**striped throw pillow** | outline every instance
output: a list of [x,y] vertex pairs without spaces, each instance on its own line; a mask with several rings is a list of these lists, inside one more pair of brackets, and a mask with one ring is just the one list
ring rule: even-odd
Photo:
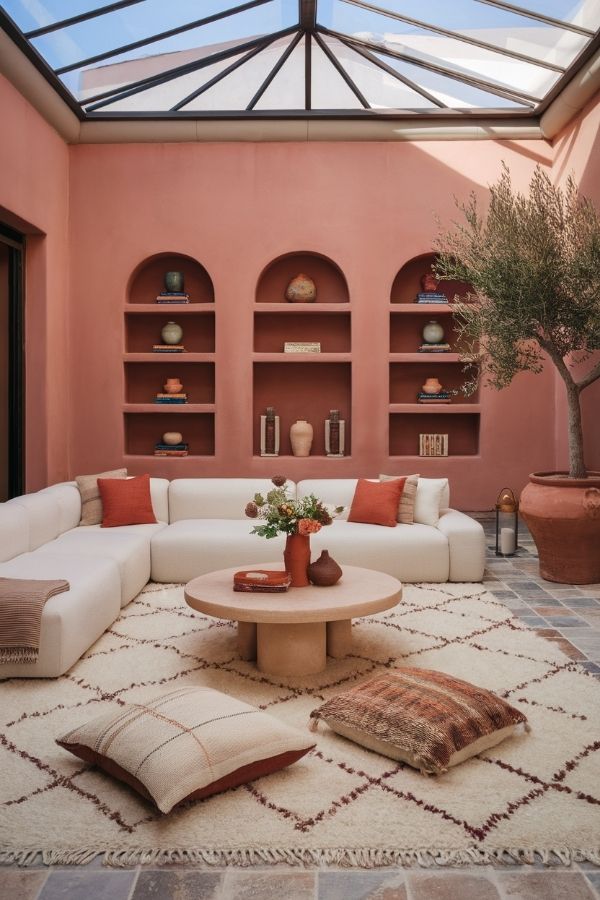
[[130,703],[110,710],[57,739],[58,744],[78,757],[99,767],[132,787],[167,814],[177,804],[206,797],[274,772],[296,761],[315,745],[310,736],[290,727],[252,706],[210,688],[183,687],[154,694],[142,702]]
[[[397,518],[397,522],[403,524],[413,524],[414,520],[414,511],[417,489],[419,478],[419,474],[414,474],[406,477],[404,487],[399,501]],[[396,479],[402,476],[380,474],[379,477],[380,482],[384,482]]]
[[407,667],[389,671],[334,697],[310,713],[314,731],[321,718],[337,733],[369,749],[418,769],[424,774],[439,774],[511,736],[522,723],[528,731],[526,716],[491,692],[440,672]]

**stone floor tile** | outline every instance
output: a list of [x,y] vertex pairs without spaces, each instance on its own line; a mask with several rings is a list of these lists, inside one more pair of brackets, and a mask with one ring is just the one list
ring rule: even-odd
[[148,870],[142,869],[139,874],[131,900],[178,900],[217,900],[222,897],[221,889],[223,878],[223,873],[219,872],[189,869],[172,869]]
[[585,876],[590,883],[596,891],[600,898],[600,872],[596,866],[595,870],[590,869],[585,871]]
[[581,666],[589,672],[593,674],[600,674],[600,664],[595,662],[586,661],[582,661]]
[[537,871],[521,873],[510,873],[498,872],[497,877],[499,885],[506,900],[596,900],[595,893],[584,875],[577,871],[560,872],[554,871]]
[[100,871],[62,869],[51,871],[39,895],[39,900],[93,900],[128,900],[138,874],[137,869],[124,871],[108,870]]
[[385,870],[375,871],[351,871],[320,872],[318,879],[318,900],[406,900],[407,896],[404,873],[397,870]]
[[563,598],[561,598],[564,605],[572,609],[581,609],[582,614],[585,614],[584,610],[587,609],[600,610],[600,601],[593,597],[582,595],[579,596]]
[[553,596],[562,600],[569,599],[576,599],[583,596],[583,592],[577,588],[572,587],[570,588],[555,588],[549,589],[549,593]]
[[535,613],[544,617],[553,616],[577,616],[577,613],[562,606],[562,604],[554,606],[547,605],[544,600],[544,605],[533,605],[532,608]]
[[253,871],[229,869],[224,876],[221,896],[222,900],[285,900],[314,900],[316,893],[317,873],[313,871],[309,872],[293,872]]
[[[560,615],[546,615],[545,617],[548,622],[552,625],[559,628],[580,628],[585,627],[586,623],[589,627],[589,624],[585,620],[576,615],[569,615],[561,613]],[[566,614],[569,611],[565,611]]]
[[526,616],[519,616],[519,620],[525,624],[529,627],[535,629],[541,629],[548,628],[548,622],[544,619],[538,616],[532,615]]
[[0,869],[0,900],[35,900],[38,896],[40,890],[47,877],[47,871],[37,870]]
[[407,873],[407,882],[411,900],[500,900],[501,896],[495,883],[493,875],[449,872],[416,873],[411,871]]

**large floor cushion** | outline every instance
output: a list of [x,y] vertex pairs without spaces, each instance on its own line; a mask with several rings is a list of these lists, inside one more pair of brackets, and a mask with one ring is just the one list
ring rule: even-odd
[[63,534],[55,540],[39,548],[38,553],[77,555],[112,559],[118,564],[121,584],[121,606],[127,604],[139,593],[150,578],[150,542],[152,534],[166,526],[159,525],[151,526],[137,526],[149,530],[145,532],[134,531],[135,526],[127,526],[107,529],[96,526],[79,527]]
[[173,582],[184,583],[197,576],[211,571],[234,566],[245,567],[272,561],[283,561],[284,536],[279,536],[269,540],[250,533],[254,523],[250,520],[218,519],[186,519],[174,523],[153,536],[151,550],[153,580],[165,583]]
[[434,582],[448,581],[449,567],[449,546],[446,537],[437,528],[416,524],[411,525],[399,524],[393,528],[336,520],[332,524],[311,537],[311,547],[313,560],[325,548],[341,566],[350,565],[373,569],[389,574],[406,583],[427,581]]
[[39,657],[37,663],[0,665],[0,678],[13,677],[56,677],[66,672],[104,632],[118,616],[120,608],[121,588],[118,566],[115,561],[89,556],[71,556],[37,551],[23,554],[8,562],[0,564],[0,576],[16,578],[65,579],[70,583],[70,591],[51,597],[46,603],[42,614]]

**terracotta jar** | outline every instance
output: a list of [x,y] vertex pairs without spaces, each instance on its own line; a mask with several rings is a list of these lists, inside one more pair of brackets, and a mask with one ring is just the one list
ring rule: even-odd
[[425,382],[422,386],[422,392],[428,394],[434,395],[438,393],[442,390],[442,386],[437,378],[427,378]]
[[332,586],[342,577],[342,570],[335,560],[330,557],[327,550],[323,550],[319,558],[308,566],[308,578],[313,585],[320,586]]
[[299,457],[309,457],[313,438],[313,426],[304,419],[299,419],[290,427],[290,438],[293,455]]
[[165,392],[170,394],[179,393],[182,391],[183,386],[181,382],[178,378],[167,378],[165,383],[163,386]]
[[314,302],[316,299],[316,285],[312,278],[303,273],[300,273],[289,282],[284,295],[289,302]]
[[307,571],[310,561],[310,539],[308,535],[293,534],[287,536],[284,554],[284,563],[286,571],[291,575],[291,587],[300,587],[307,586],[309,582]]
[[521,494],[519,507],[520,512],[532,535],[539,553],[540,574],[546,580],[559,583],[588,584],[600,582],[600,472],[590,472],[587,479],[574,479],[561,472],[531,473],[530,481]]

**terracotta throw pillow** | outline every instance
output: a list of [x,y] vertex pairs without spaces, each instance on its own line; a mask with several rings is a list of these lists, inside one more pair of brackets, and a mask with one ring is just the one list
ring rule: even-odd
[[112,527],[139,524],[153,524],[157,521],[153,510],[150,491],[150,477],[146,474],[128,479],[97,479],[103,508],[102,527]]
[[399,501],[406,479],[400,478],[385,482],[374,482],[364,479],[358,480],[348,518],[348,522],[379,525],[395,527],[397,523],[397,516]]
[[[405,484],[399,502],[397,516],[397,522],[401,524],[414,524],[414,510],[419,479],[419,474],[406,476]],[[393,476],[382,474],[379,475],[380,482],[385,482],[397,479],[400,476]]]
[[528,731],[526,716],[491,692],[440,672],[406,667],[392,670],[336,696],[311,713],[313,731],[319,719],[323,719],[334,731],[367,748],[418,769],[424,774],[441,774],[451,767],[495,745],[512,734],[522,723]]
[[78,476],[75,478],[81,497],[81,513],[80,526],[96,525],[101,523],[103,512],[98,483],[98,479],[126,479],[128,470],[124,468],[91,475]]
[[165,814],[177,804],[206,797],[275,772],[298,760],[315,745],[310,736],[290,727],[252,706],[210,688],[186,687],[154,694],[143,702],[128,704],[99,716],[57,739],[59,745],[85,761],[94,763],[112,776],[125,782],[156,805]]

